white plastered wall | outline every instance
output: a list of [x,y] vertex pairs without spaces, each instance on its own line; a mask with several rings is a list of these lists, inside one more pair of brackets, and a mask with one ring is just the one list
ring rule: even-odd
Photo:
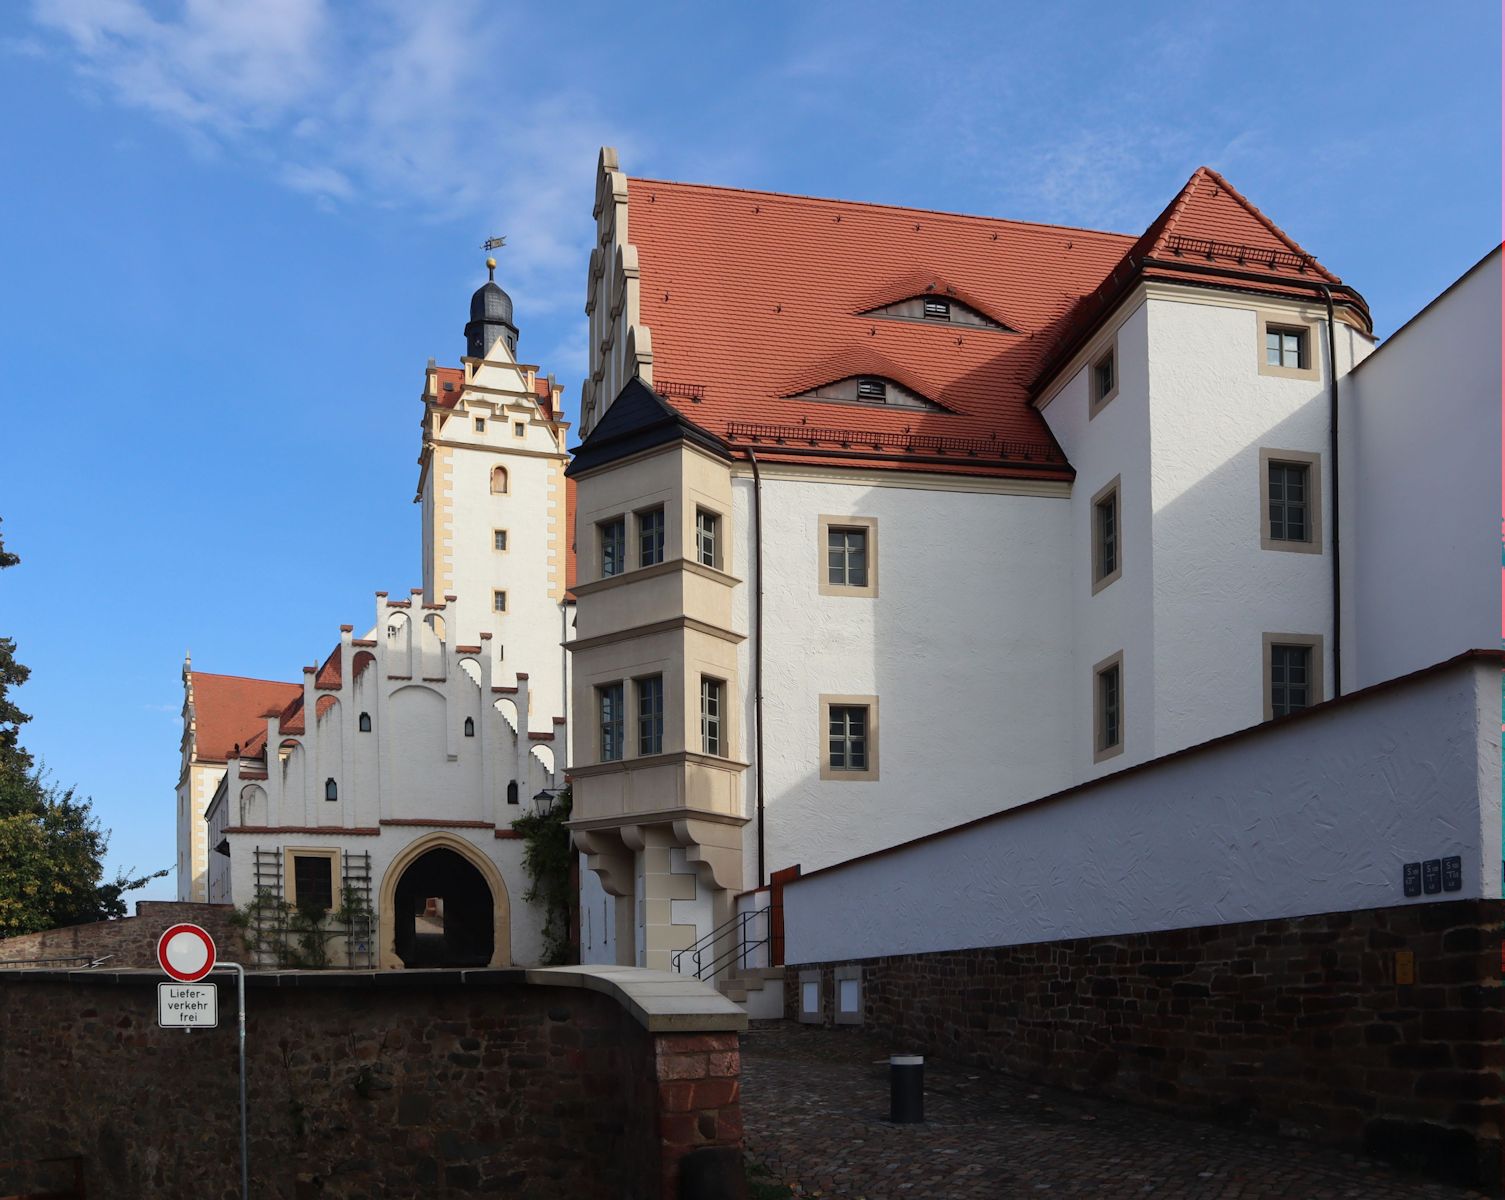
[[[786,961],[800,963],[1060,940],[1492,896],[1501,889],[1499,667],[1474,660],[1449,666],[1320,713],[1248,733],[972,826],[796,882],[785,891]],[[1462,856],[1462,890],[1408,898],[1403,895],[1403,863],[1452,856]]]
[[[1064,787],[1067,749],[1057,734],[1070,722],[1070,692],[1059,663],[1070,644],[1069,610],[1057,600],[1068,588],[1069,501],[1064,494],[1010,495],[876,471],[858,483],[833,471],[815,478],[763,467],[764,666],[766,871],[801,864],[807,871]],[[826,747],[818,697],[831,694],[878,697],[879,779],[871,782],[822,780],[819,773]],[[818,523],[821,515],[876,518],[878,595],[874,597],[820,595],[826,557]],[[751,477],[741,468],[734,482],[735,527],[733,574],[750,582],[737,589],[736,630],[751,632]],[[750,641],[738,647],[745,746],[753,745],[753,675]],[[744,832],[744,879],[757,882],[755,823]],[[749,772],[747,813],[756,808]]]
[[[1222,293],[1210,298],[1149,299],[1148,324],[1153,531],[1156,754],[1164,754],[1264,720],[1264,632],[1322,636],[1324,699],[1333,695],[1331,530],[1330,391],[1324,305],[1264,304]],[[1321,553],[1262,549],[1261,450],[1315,453],[1320,460]],[[1265,314],[1278,313],[1307,328],[1315,378],[1280,378],[1260,373]],[[1337,325],[1338,374],[1343,376],[1369,349],[1369,339],[1345,322]]]
[[1388,341],[1343,383],[1340,394],[1345,512],[1344,585],[1354,612],[1345,641],[1345,674],[1357,688],[1441,661],[1467,649],[1495,646],[1500,635],[1500,574],[1497,569],[1501,428],[1501,252],[1498,248]]

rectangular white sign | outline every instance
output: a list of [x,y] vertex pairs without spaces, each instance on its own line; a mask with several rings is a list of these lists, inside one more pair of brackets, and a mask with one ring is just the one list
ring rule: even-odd
[[160,983],[158,987],[158,1024],[162,1027],[217,1028],[217,987],[213,984]]

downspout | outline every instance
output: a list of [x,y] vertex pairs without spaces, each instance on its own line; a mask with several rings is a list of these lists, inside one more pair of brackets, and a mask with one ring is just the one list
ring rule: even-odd
[[754,485],[753,502],[753,528],[755,584],[753,598],[754,649],[753,653],[755,733],[755,791],[756,799],[758,888],[766,883],[764,800],[764,730],[762,706],[763,702],[763,596],[761,478],[758,461],[752,449],[747,446],[746,451],[752,468]]
[[1342,697],[1341,644],[1342,628],[1341,609],[1339,458],[1339,389],[1336,359],[1335,316],[1331,289],[1325,284],[1318,284],[1326,302],[1330,395],[1330,456],[1332,618],[1333,640],[1332,656],[1333,672],[1333,698]]

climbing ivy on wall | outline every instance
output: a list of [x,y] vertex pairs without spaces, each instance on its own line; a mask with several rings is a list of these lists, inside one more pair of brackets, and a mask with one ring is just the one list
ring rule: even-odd
[[524,897],[526,902],[541,904],[545,913],[543,966],[562,965],[571,960],[570,932],[578,899],[571,878],[575,852],[567,825],[572,809],[571,791],[566,787],[547,815],[527,814],[515,819],[512,827],[524,840],[524,867],[530,879],[530,886]]

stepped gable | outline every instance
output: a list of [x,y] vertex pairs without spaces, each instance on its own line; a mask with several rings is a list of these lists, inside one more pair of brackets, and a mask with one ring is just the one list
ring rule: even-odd
[[214,674],[192,671],[195,732],[195,755],[198,760],[228,761],[236,744],[245,746],[258,734],[265,738],[265,713],[271,710],[281,711],[295,698],[301,701],[301,684]]
[[[1045,423],[1029,404],[1029,388],[1064,316],[1108,274],[1135,242],[1129,235],[879,205],[630,178],[628,239],[638,250],[641,322],[653,333],[654,388],[696,425],[734,444],[754,444],[761,459],[1059,479],[1071,474]],[[788,395],[795,381],[810,387],[839,381],[814,379],[823,364],[836,371],[861,357],[902,366],[905,384],[947,411],[814,400]],[[866,310],[907,298],[947,294],[1008,326],[1008,330],[867,315]],[[746,424],[786,428],[784,437],[747,431]]]
[[1367,332],[1372,328],[1367,304],[1360,294],[1327,269],[1214,170],[1205,166],[1198,168],[1176,196],[1095,289],[1084,295],[1053,331],[1053,343],[1031,386],[1037,396],[1139,280],[1149,279],[1306,300],[1321,300],[1320,284],[1328,285],[1336,304],[1349,310]]

